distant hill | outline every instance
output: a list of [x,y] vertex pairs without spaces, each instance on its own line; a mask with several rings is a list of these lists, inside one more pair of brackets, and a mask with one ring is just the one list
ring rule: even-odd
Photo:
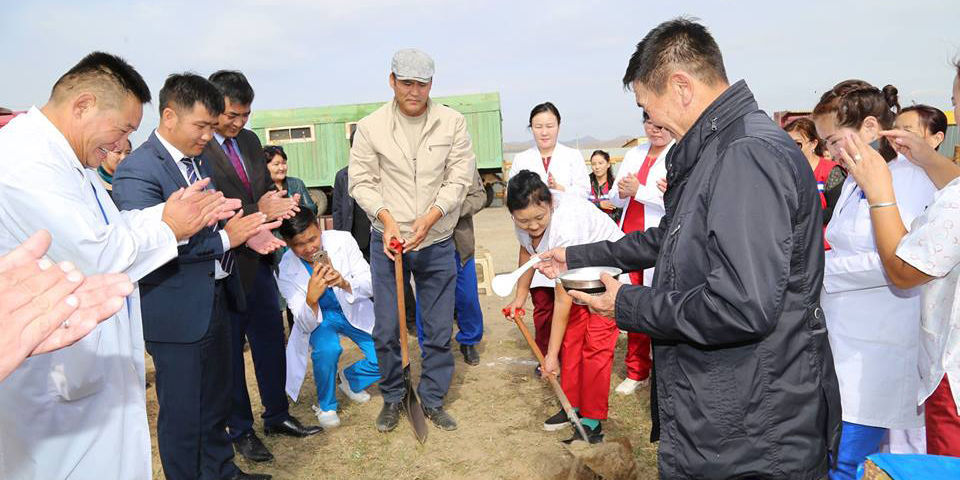
[[[607,140],[602,140],[591,136],[587,136],[571,139],[560,139],[560,143],[573,148],[586,149],[602,149],[619,148],[625,143],[635,137],[623,135]],[[535,142],[531,139],[526,141],[514,142],[503,142],[503,149],[504,153],[516,153],[527,149],[533,146]]]

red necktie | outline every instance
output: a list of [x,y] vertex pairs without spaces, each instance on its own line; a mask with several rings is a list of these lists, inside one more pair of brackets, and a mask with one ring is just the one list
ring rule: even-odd
[[231,139],[226,139],[223,143],[224,150],[247,192],[252,196],[252,189],[239,155],[232,142]]

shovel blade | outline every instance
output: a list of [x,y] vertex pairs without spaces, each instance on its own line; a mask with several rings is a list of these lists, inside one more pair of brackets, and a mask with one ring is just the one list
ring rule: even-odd
[[404,376],[406,388],[406,393],[404,401],[404,408],[408,419],[414,432],[416,438],[420,444],[425,444],[427,437],[428,429],[424,412],[410,381],[409,366],[404,369]]

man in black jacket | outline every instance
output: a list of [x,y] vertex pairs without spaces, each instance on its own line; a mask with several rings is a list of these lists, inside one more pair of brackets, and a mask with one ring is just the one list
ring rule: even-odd
[[613,265],[629,271],[657,266],[653,287],[623,286],[605,274],[606,293],[596,297],[572,292],[601,314],[615,318],[621,329],[649,334],[652,339],[655,383],[652,391],[653,439],[659,439],[660,478],[732,479],[753,478],[819,479],[826,477],[830,455],[839,440],[840,418],[839,394],[822,312],[818,303],[824,267],[820,205],[816,185],[804,158],[791,139],[762,112],[744,81],[729,86],[719,49],[706,27],[682,18],[660,24],[639,43],[623,79],[652,120],[670,130],[679,141],[668,157],[668,189],[665,196],[666,215],[659,226],[625,236],[622,240],[551,250],[537,268],[552,277],[565,269],[594,265]]

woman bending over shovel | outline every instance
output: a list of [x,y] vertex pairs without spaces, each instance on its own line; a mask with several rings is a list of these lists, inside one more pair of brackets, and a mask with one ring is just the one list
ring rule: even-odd
[[[548,309],[548,312],[534,311],[535,316],[549,315],[551,321],[542,377],[559,374],[563,391],[579,414],[590,443],[601,442],[603,437],[600,421],[607,418],[611,371],[618,332],[615,322],[611,319],[591,313],[586,306],[573,304],[572,299],[560,284],[556,282],[553,304],[536,304],[535,309]],[[579,196],[551,191],[535,172],[523,170],[508,182],[506,203],[515,224],[517,237],[521,245],[520,264],[526,263],[530,256],[557,247],[620,239],[624,235],[610,218],[592,204]],[[517,299],[511,303],[506,315],[512,318],[525,301],[532,274],[530,270],[519,281]],[[559,430],[570,423],[567,415],[562,409],[544,422],[544,429],[550,431]],[[565,442],[585,439],[574,429],[574,436]]]

